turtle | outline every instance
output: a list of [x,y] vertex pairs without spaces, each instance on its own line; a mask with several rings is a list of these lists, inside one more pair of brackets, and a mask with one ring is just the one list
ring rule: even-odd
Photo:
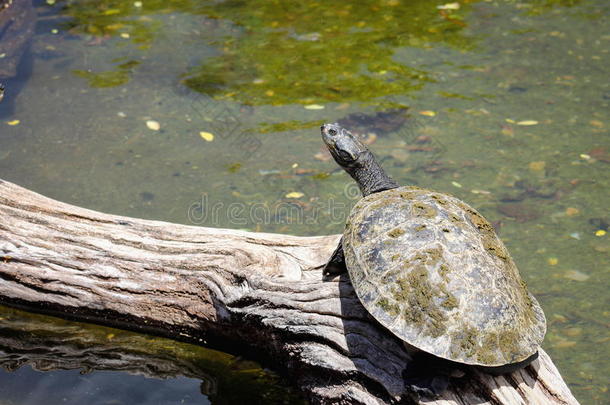
[[501,374],[525,366],[535,359],[546,331],[545,316],[537,300],[528,290],[512,258],[490,223],[473,208],[454,196],[414,186],[400,186],[386,174],[369,149],[355,136],[338,123],[322,125],[321,130],[323,140],[334,159],[357,183],[363,196],[350,211],[340,243],[323,269],[324,279],[333,278],[346,271],[357,296],[370,315],[412,349],[417,349],[454,364],[479,367]]

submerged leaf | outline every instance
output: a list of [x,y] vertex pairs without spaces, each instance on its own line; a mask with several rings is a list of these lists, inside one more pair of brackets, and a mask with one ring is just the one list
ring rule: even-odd
[[304,106],[305,109],[312,110],[320,110],[326,108],[323,105],[313,104],[309,105]]
[[517,125],[524,126],[530,126],[537,125],[538,123],[538,121],[534,120],[524,120],[516,123]]
[[147,122],[146,120],[146,126],[150,129],[154,131],[156,131],[160,130],[160,124],[156,121],[152,120],[148,120]]
[[201,138],[208,142],[212,142],[214,140],[214,136],[213,134],[208,132],[200,131],[199,135],[200,133]]
[[577,270],[567,270],[563,275],[564,278],[574,281],[577,281],[582,282],[587,280],[591,277],[589,275],[584,273]]

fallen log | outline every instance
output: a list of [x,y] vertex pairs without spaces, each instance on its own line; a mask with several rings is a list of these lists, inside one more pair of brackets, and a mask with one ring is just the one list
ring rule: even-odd
[[525,368],[506,375],[493,376],[472,368],[460,379],[451,379],[448,390],[437,398],[409,392],[402,377],[411,359],[401,342],[369,316],[357,299],[346,276],[332,282],[321,281],[321,268],[337,243],[340,236],[302,237],[180,225],[104,214],[54,201],[0,179],[0,303],[106,325],[155,333],[193,342],[203,342],[220,347],[230,344],[269,362],[292,379],[313,404],[383,404],[406,403],[449,404],[578,404],[548,356],[542,349],[538,359]]

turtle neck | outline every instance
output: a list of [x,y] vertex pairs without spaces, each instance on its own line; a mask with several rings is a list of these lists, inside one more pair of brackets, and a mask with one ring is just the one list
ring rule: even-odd
[[390,177],[386,174],[373,155],[370,151],[366,151],[358,160],[356,165],[344,168],[357,183],[364,197],[377,192],[399,187],[397,183]]

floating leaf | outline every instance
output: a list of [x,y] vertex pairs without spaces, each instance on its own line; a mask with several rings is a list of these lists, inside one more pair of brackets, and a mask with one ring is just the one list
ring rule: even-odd
[[145,121],[148,128],[154,131],[156,131],[160,130],[160,126],[159,122],[152,120]]
[[552,266],[554,266],[558,264],[558,259],[554,257],[549,257],[547,260],[548,264]]
[[437,9],[444,10],[457,10],[460,8],[460,4],[456,2],[452,3],[448,3],[443,5],[439,5],[438,4]]
[[208,132],[200,131],[200,133],[199,133],[201,137],[202,138],[206,141],[208,142],[212,142],[214,140],[214,136],[213,134]]
[[451,181],[453,182],[451,184],[455,187],[460,188],[464,187],[461,184],[455,181]]
[[120,9],[107,9],[101,14],[105,15],[109,15],[120,14]]
[[305,109],[310,110],[321,110],[325,108],[323,105],[313,104],[309,105],[304,106]]
[[601,237],[602,236],[606,235],[607,232],[604,230],[600,230],[602,229],[595,231],[595,236]]
[[529,126],[538,125],[538,121],[534,120],[525,120],[521,121],[515,123],[518,125],[523,126]]
[[322,180],[327,178],[330,177],[330,174],[325,172],[320,172],[322,173],[318,173],[312,176],[312,178],[318,180]]
[[241,169],[242,165],[241,163],[235,163],[228,166],[228,171],[231,173],[235,173]]
[[11,126],[15,126],[19,124],[20,124],[20,120],[11,120],[13,121],[8,121],[7,124]]
[[421,115],[432,117],[436,116],[436,112],[429,110],[423,110],[418,113]]
[[300,192],[291,192],[287,194],[284,196],[287,198],[300,198],[304,196],[304,193]]
[[568,207],[565,212],[567,216],[573,216],[579,214],[579,210],[576,208],[572,207]]

